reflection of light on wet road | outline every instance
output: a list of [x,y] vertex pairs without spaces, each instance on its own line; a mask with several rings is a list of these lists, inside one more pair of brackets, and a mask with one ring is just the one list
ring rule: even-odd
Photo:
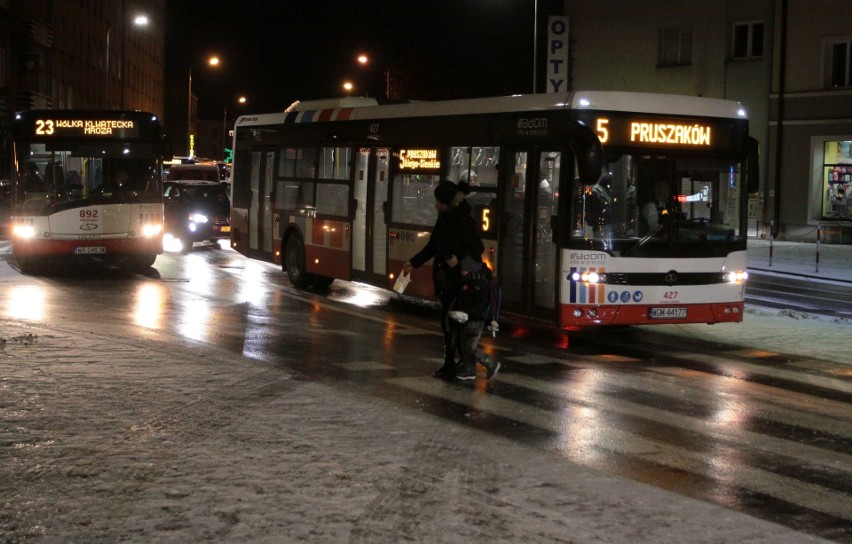
[[557,384],[553,386],[559,390],[558,397],[565,400],[565,404],[556,414],[555,426],[560,432],[555,441],[557,449],[577,462],[590,463],[598,460],[600,456],[599,448],[610,425],[607,421],[601,420],[599,410],[591,407],[578,405],[568,399],[596,397],[601,382],[606,383],[602,373],[594,370],[578,370],[574,374],[570,383]]
[[247,259],[244,261],[245,267],[241,272],[238,284],[237,300],[242,303],[244,302],[256,306],[261,306],[269,295],[269,287],[265,279],[265,275],[269,270],[269,264]]
[[350,282],[346,284],[346,289],[335,289],[334,298],[342,302],[361,307],[369,307],[385,304],[390,295],[388,290],[379,288],[372,286],[355,282]]
[[193,299],[187,301],[183,307],[183,315],[179,316],[180,323],[178,327],[178,331],[180,335],[197,340],[205,340],[209,331],[210,305],[206,299]]
[[165,287],[154,283],[146,283],[137,288],[135,306],[133,316],[135,324],[144,327],[152,329],[157,329],[161,328],[161,322],[164,310],[163,307],[167,298]]
[[29,285],[11,288],[8,301],[8,306],[7,311],[10,317],[29,320],[39,320],[43,319],[46,294],[42,288],[38,286]]

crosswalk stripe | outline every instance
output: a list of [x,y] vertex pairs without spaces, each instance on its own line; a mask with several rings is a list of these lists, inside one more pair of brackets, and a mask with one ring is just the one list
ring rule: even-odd
[[697,418],[610,397],[605,397],[605,402],[600,401],[602,395],[590,388],[574,387],[568,395],[562,386],[517,374],[507,373],[500,376],[500,381],[548,394],[572,403],[579,402],[596,409],[645,418],[657,422],[693,432],[698,432],[716,439],[724,439],[745,445],[758,450],[773,451],[836,469],[841,466],[843,470],[852,470],[852,455],[847,455],[813,446],[731,427],[736,421],[730,422],[723,414],[721,419],[707,420]]
[[608,384],[701,404],[719,413],[735,413],[740,417],[757,417],[787,425],[795,425],[845,438],[852,439],[852,426],[847,421],[825,416],[842,414],[845,407],[836,401],[825,401],[834,404],[827,413],[811,411],[813,398],[796,393],[779,396],[777,389],[770,394],[754,394],[755,387],[764,387],[751,383],[745,384],[736,379],[705,373],[701,385],[691,385],[698,378],[693,375],[688,382],[667,373],[648,370],[647,372],[632,372],[628,374],[610,372],[606,374]]
[[809,385],[831,389],[847,393],[852,393],[852,383],[827,377],[792,371],[777,367],[744,362],[729,358],[723,358],[719,355],[688,352],[667,352],[666,355],[700,362],[711,363],[724,362],[726,369],[743,371],[756,374],[793,381]]
[[[650,462],[701,475],[727,485],[749,489],[790,503],[852,521],[852,506],[846,494],[740,463],[728,462],[724,457],[708,459],[705,452],[694,452],[613,427],[601,428],[595,424],[597,409],[614,409],[610,404],[600,407],[576,406],[572,400],[561,418],[548,411],[481,391],[462,389],[427,377],[391,378],[392,383],[416,392],[436,397],[515,421],[550,431],[564,438],[564,445],[558,445],[559,450],[571,460],[580,464],[594,464],[595,449],[609,450],[643,459]],[[852,464],[852,457],[799,445],[798,454],[809,453],[808,462],[825,462],[833,468],[848,469]],[[499,378],[501,382],[517,378],[528,386],[538,380],[510,374]],[[789,454],[794,443],[770,439],[781,451]],[[660,421],[670,424],[679,420],[674,414],[664,414]],[[631,409],[632,414],[647,408],[634,405],[616,407],[620,410]],[[692,421],[693,428],[700,429],[706,426]],[[542,382],[541,389],[547,389],[549,385]],[[720,434],[708,428],[710,434]]]

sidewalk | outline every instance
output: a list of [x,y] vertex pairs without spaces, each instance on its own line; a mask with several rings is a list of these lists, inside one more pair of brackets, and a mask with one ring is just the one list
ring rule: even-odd
[[748,267],[750,271],[767,272],[832,281],[847,284],[852,288],[852,245],[798,242],[784,242],[759,239],[748,239]]

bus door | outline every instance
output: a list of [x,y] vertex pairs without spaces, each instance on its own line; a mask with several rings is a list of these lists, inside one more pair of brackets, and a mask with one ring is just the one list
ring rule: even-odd
[[558,151],[531,149],[509,149],[503,164],[502,174],[505,178],[502,185],[503,199],[502,225],[500,233],[500,260],[499,277],[502,288],[502,299],[506,308],[531,313],[550,314],[556,307],[557,269],[557,244],[552,232],[556,212],[562,153]]
[[387,228],[385,214],[389,182],[389,148],[373,148],[361,147],[358,154],[354,188],[355,214],[353,223],[352,250],[352,277],[362,279],[367,282],[383,286],[387,284],[386,274],[387,268]]
[[274,150],[252,152],[251,193],[251,203],[249,211],[249,248],[256,251],[260,251],[266,254],[272,254],[273,230],[272,197],[273,189],[275,154]]

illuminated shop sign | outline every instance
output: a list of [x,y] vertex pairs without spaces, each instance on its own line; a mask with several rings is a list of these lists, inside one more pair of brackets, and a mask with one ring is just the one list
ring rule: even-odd
[[614,147],[662,147],[704,149],[720,149],[731,145],[735,127],[731,122],[721,121],[670,119],[651,119],[606,113],[600,113],[587,116],[581,115],[579,119],[595,130],[602,144]]
[[139,126],[134,120],[124,119],[93,119],[71,118],[64,119],[52,118],[42,118],[33,120],[33,135],[40,138],[53,137],[133,138],[139,135]]
[[401,170],[425,169],[434,170],[439,170],[441,165],[437,149],[399,149],[399,166]]

